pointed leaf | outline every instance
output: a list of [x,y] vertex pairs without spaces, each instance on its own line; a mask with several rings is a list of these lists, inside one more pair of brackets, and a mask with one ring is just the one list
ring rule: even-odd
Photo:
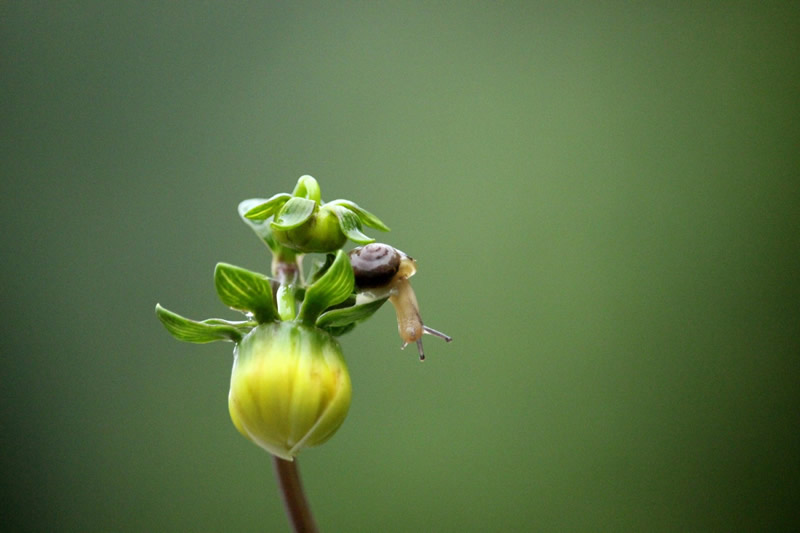
[[317,203],[312,200],[296,197],[294,197],[285,203],[281,210],[275,215],[271,227],[280,230],[288,230],[299,226],[306,222],[312,215],[317,205]]
[[265,276],[239,267],[224,263],[217,263],[214,275],[215,287],[220,300],[231,308],[245,312],[252,312],[255,318],[259,323],[263,323],[277,320],[277,313],[273,300],[272,286],[269,279]]
[[242,219],[267,245],[273,252],[278,251],[280,246],[274,238],[272,231],[270,227],[269,220],[251,220],[244,215],[254,208],[263,203],[269,201],[263,199],[255,198],[242,201],[238,207],[238,211]]
[[326,205],[332,204],[347,207],[357,215],[362,224],[381,231],[390,231],[390,229],[377,217],[366,210],[360,207],[355,203],[351,201],[343,199],[339,199],[333,201]]
[[345,300],[352,293],[354,286],[354,278],[352,268],[346,253],[338,249],[334,262],[321,278],[307,288],[304,301],[300,310],[299,317],[302,322],[309,325],[313,325],[320,314],[326,309]]
[[367,319],[379,309],[389,298],[382,298],[365,303],[344,308],[329,310],[320,315],[315,324],[318,327],[323,329],[338,328],[351,324],[355,324]]
[[[243,213],[243,217],[252,220],[264,220],[270,217],[284,205],[291,197],[288,193],[279,193],[260,203],[253,205],[248,204],[248,210]],[[247,200],[244,202],[252,202],[257,199],[253,199],[251,200]]]
[[299,178],[294,190],[291,196],[309,199],[317,203],[321,202],[321,193],[319,185],[316,179],[309,175],[304,175]]
[[201,343],[207,343],[215,341],[226,341],[239,342],[245,333],[240,328],[219,319],[211,319],[201,322],[195,321],[181,316],[168,310],[157,304],[156,309],[157,316],[168,331],[177,339],[184,342]]
[[336,205],[331,207],[339,220],[342,231],[349,239],[359,244],[368,244],[374,242],[375,239],[368,237],[360,231],[361,227],[361,223],[357,215],[347,207]]

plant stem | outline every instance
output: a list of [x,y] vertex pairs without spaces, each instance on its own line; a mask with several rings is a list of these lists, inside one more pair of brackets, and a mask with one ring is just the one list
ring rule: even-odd
[[297,466],[297,460],[287,461],[276,456],[272,456],[275,471],[285,507],[286,512],[295,533],[316,533],[318,530],[303,490]]
[[296,283],[300,279],[301,275],[300,257],[293,251],[282,248],[277,251],[273,251],[273,258],[271,268],[273,276],[282,284]]

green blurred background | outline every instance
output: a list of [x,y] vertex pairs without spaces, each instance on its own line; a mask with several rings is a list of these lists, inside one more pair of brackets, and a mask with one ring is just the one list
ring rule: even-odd
[[290,191],[302,173],[317,177],[325,199],[349,198],[374,211],[394,230],[385,239],[420,260],[415,285],[427,323],[456,337],[450,346],[428,337],[428,362],[419,365],[412,349],[401,353],[392,310],[388,308],[342,340],[355,385],[349,419],[329,444],[303,452],[299,464],[322,531],[680,531],[791,530],[799,519],[800,219],[800,6],[797,2],[230,3],[3,2],[0,6],[2,209],[2,522],[8,531],[281,531],[287,528],[267,454],[238,435],[226,414],[231,345],[181,345],[165,332],[152,313],[156,301],[188,316],[236,318],[216,299],[211,276],[217,260],[267,272],[269,254],[235,213],[239,200]]

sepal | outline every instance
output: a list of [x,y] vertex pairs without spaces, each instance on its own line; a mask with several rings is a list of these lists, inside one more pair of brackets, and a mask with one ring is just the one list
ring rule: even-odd
[[[381,298],[366,303],[354,305],[349,307],[333,309],[322,313],[317,319],[315,324],[317,328],[324,329],[336,337],[348,331],[358,323],[367,319],[373,315],[389,298]],[[345,331],[340,331],[344,328],[349,328]]]
[[328,203],[327,205],[345,207],[354,213],[363,225],[386,232],[391,230],[377,217],[371,213],[357,205],[355,202],[343,199],[339,199]]
[[358,216],[354,212],[347,208],[342,206],[335,205],[330,207],[334,212],[338,218],[340,227],[343,233],[351,240],[361,245],[371,243],[376,240],[369,237],[361,232],[361,221]]
[[[277,253],[280,249],[280,244],[276,241],[267,219],[272,215],[271,211],[264,219],[258,218],[249,218],[248,213],[255,210],[266,202],[272,201],[258,198],[243,200],[238,207],[239,214],[243,221],[263,240],[273,253]],[[284,202],[289,199],[289,194],[283,194],[286,198]]]
[[321,191],[318,183],[316,179],[309,175],[304,175],[299,178],[291,196],[309,199],[317,203],[321,203]]
[[312,216],[318,204],[312,200],[297,197],[293,197],[285,203],[281,209],[274,215],[274,219],[271,224],[272,230],[290,230],[298,227],[307,222]]
[[281,209],[284,205],[292,196],[284,192],[273,196],[267,200],[257,199],[246,200],[241,203],[240,206],[246,202],[249,202],[245,211],[239,210],[243,217],[249,220],[265,220]]
[[321,313],[330,307],[342,302],[350,296],[354,288],[354,280],[353,271],[346,253],[339,249],[333,262],[321,277],[306,289],[306,294],[299,315],[300,321],[308,325],[313,325]]
[[229,341],[237,343],[256,325],[253,321],[232,322],[220,319],[209,319],[202,321],[195,321],[184,317],[168,310],[157,304],[155,310],[158,318],[173,337],[180,341],[196,343],[207,343],[217,341]]
[[278,315],[273,300],[271,281],[266,276],[232,265],[224,263],[217,263],[214,274],[215,288],[220,299],[224,304],[234,309],[247,313],[252,313],[258,323],[263,323],[278,320]]

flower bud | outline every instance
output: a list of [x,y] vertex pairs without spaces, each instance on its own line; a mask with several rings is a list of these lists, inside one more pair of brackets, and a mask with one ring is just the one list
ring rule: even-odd
[[306,253],[321,253],[332,252],[341,248],[347,242],[347,237],[341,229],[339,220],[333,210],[323,206],[299,226],[285,230],[273,228],[273,233],[276,240],[284,246],[294,250]]
[[269,452],[283,459],[292,460],[301,449],[323,443],[335,433],[346,417],[351,399],[351,384],[349,374],[339,344],[325,331],[291,322],[261,324],[247,334],[235,348],[229,399],[229,411],[235,427],[246,437]]

